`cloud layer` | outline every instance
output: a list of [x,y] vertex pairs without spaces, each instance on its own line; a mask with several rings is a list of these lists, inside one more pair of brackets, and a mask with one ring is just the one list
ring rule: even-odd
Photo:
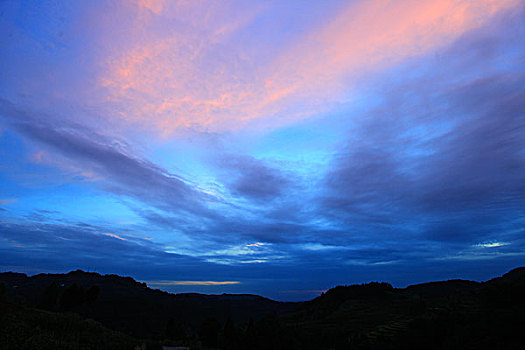
[[0,269],[61,271],[92,267],[104,272],[129,274],[171,291],[254,292],[280,299],[302,299],[336,284],[382,279],[400,285],[431,279],[460,277],[482,279],[519,265],[524,256],[525,158],[525,8],[520,1],[372,1],[307,5],[302,2],[273,3],[221,2],[108,1],[90,5],[5,3],[1,6],[0,29],[7,34],[0,43],[0,66],[5,73],[0,82]]

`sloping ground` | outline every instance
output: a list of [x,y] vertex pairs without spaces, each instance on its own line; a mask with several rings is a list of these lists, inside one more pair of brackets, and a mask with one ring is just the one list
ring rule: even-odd
[[4,303],[0,303],[0,349],[7,349],[79,349],[132,349],[136,346],[141,345],[139,341],[121,333],[110,330],[93,320],[86,320],[75,314],[62,314],[40,310],[27,308],[17,305]]
[[295,330],[302,349],[462,349],[466,348],[485,349],[521,349],[523,341],[521,333],[525,326],[525,268],[520,268],[512,271],[499,278],[482,283],[459,280],[426,283],[401,289],[396,289],[385,283],[374,283],[359,285],[335,287],[319,297],[300,306],[298,310],[281,318],[284,326]]
[[[375,283],[335,287],[309,302],[290,304],[277,302],[251,295],[218,295],[184,294],[174,295],[151,289],[129,278],[74,272],[64,275],[41,275],[30,277],[19,274],[0,274],[0,282],[5,281],[10,300],[58,310],[66,308],[83,316],[99,320],[106,326],[115,330],[121,329],[136,337],[149,339],[153,349],[167,339],[174,344],[191,344],[196,349],[202,344],[208,349],[249,350],[334,349],[522,349],[525,320],[525,268],[518,268],[500,277],[481,283],[459,280],[426,283],[398,289],[386,283]],[[67,348],[68,343],[74,348],[90,347],[88,336],[104,339],[104,344],[119,338],[119,334],[109,331],[93,321],[84,321],[76,315],[51,313],[13,306],[5,312],[15,314],[14,319],[3,320],[9,334],[18,334],[13,338],[2,336],[1,341],[17,344],[35,339],[54,348]],[[33,338],[28,330],[38,326],[44,333]],[[62,317],[75,318],[72,322],[78,327],[68,328]],[[237,319],[225,322],[227,315]],[[209,316],[217,318],[201,322]],[[49,329],[41,324],[52,324]]]
[[[41,274],[29,277],[24,274],[14,273],[0,273],[0,281],[6,285],[9,299],[33,307],[45,308],[54,311],[73,311],[85,317],[96,320],[113,329],[125,332],[139,337],[162,338],[169,320],[173,319],[197,328],[209,316],[223,322],[230,316],[236,323],[247,322],[251,317],[257,319],[270,312],[281,314],[291,311],[296,307],[294,303],[284,303],[253,295],[206,295],[194,293],[172,294],[148,288],[145,283],[139,283],[129,277],[124,277],[79,271],[74,271],[67,274]],[[95,285],[99,291],[94,301],[74,302],[65,305],[63,296],[64,291],[75,284],[84,294]],[[50,294],[49,290],[54,283],[55,288]]]

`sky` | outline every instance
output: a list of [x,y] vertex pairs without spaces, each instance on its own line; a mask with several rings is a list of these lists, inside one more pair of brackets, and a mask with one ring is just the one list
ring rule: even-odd
[[279,300],[307,300],[336,285],[384,281],[399,287],[427,281],[460,278],[484,281],[525,263],[525,0],[432,0],[220,1],[193,0],[23,1],[0,1],[0,271],[63,272],[78,269],[129,276],[169,292],[253,293]]

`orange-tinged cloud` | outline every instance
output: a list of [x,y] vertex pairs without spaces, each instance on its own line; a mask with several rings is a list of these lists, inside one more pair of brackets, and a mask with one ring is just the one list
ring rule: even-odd
[[116,107],[124,121],[136,122],[155,128],[165,135],[187,126],[216,131],[237,129],[254,120],[270,119],[270,123],[285,123],[295,118],[303,118],[325,109],[351,88],[352,82],[366,74],[376,72],[413,57],[426,54],[445,45],[466,32],[482,25],[493,16],[518,4],[519,0],[449,0],[431,1],[411,0],[362,0],[351,4],[320,28],[315,28],[268,64],[258,64],[257,57],[245,54],[232,38],[243,30],[254,14],[234,13],[215,7],[216,16],[210,13],[205,2],[183,3],[171,8],[162,2],[141,1],[142,6],[152,10],[160,19],[177,17],[187,25],[160,33],[152,20],[134,22],[143,35],[131,39],[124,50],[111,57],[105,64],[107,69],[98,81],[108,91],[108,102]]
[[165,286],[189,285],[200,286],[207,286],[228,285],[232,285],[239,284],[242,282],[236,281],[152,281],[154,282],[149,282],[150,285]]
[[370,0],[357,2],[349,6],[325,27],[313,32],[295,47],[277,60],[275,66],[276,73],[268,79],[272,82],[271,94],[286,97],[292,91],[302,96],[309,96],[308,101],[322,103],[330,96],[335,95],[347,86],[349,77],[359,77],[367,73],[380,70],[397,63],[405,59],[425,54],[450,42],[464,33],[480,26],[497,13],[516,5],[520,1],[468,0],[448,0],[432,1],[410,0],[391,1],[387,0]]
[[246,247],[258,247],[266,245],[265,243],[259,242],[255,242],[257,243],[247,244]]
[[117,239],[125,241],[128,240],[116,234],[112,233],[102,233],[103,235]]
[[33,155],[33,160],[37,163],[42,163],[44,158],[47,158],[47,155],[45,151],[39,151]]
[[31,160],[36,163],[50,165],[55,166],[59,168],[73,176],[78,177],[82,177],[84,181],[99,181],[103,179],[103,176],[97,173],[93,170],[85,169],[79,167],[67,160],[59,157],[51,156],[47,151],[41,150],[32,155]]
[[0,205],[5,205],[15,203],[19,200],[16,198],[5,198],[7,199],[0,198]]
[[160,14],[161,13],[163,9],[165,4],[165,0],[136,0],[137,5],[141,7],[145,8],[151,11],[156,14]]

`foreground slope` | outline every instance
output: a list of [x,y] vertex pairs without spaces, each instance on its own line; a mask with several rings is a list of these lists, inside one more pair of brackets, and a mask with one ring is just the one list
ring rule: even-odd
[[297,311],[282,317],[283,326],[293,328],[304,349],[344,349],[348,348],[363,349],[462,349],[466,348],[487,349],[521,349],[523,341],[521,333],[525,326],[525,268],[518,268],[502,276],[483,283],[461,280],[433,282],[410,286],[403,289],[397,289],[386,283],[373,283],[332,288],[323,295],[301,305]]
[[0,273],[0,282],[6,285],[9,298],[23,304],[53,311],[72,311],[85,317],[94,319],[113,329],[126,332],[139,337],[162,337],[168,324],[172,319],[196,327],[208,318],[212,317],[223,322],[228,316],[237,322],[245,322],[252,318],[258,318],[270,312],[281,314],[293,310],[296,304],[278,302],[255,295],[207,295],[194,293],[174,294],[148,288],[146,284],[138,282],[129,277],[122,277],[115,275],[101,275],[97,273],[89,273],[78,270],[65,274],[41,274],[29,277],[19,273]]
[[139,341],[125,334],[108,329],[96,321],[84,319],[77,315],[51,312],[29,308],[10,303],[0,302],[0,349],[7,349],[106,349],[110,350],[129,349],[142,345]]
[[[525,268],[517,268],[500,277],[484,282],[457,280],[424,283],[403,288],[394,288],[390,284],[373,282],[367,284],[335,287],[313,300],[301,303],[281,303],[253,295],[231,295],[171,294],[152,289],[130,278],[77,271],[66,274],[39,275],[30,277],[22,274],[6,273],[0,275],[13,308],[7,308],[5,313],[26,314],[23,318],[34,326],[45,321],[45,317],[77,317],[78,322],[84,321],[72,313],[95,320],[115,331],[122,331],[126,336],[96,327],[86,334],[98,334],[117,341],[115,348],[129,345],[133,339],[145,339],[149,349],[160,348],[160,344],[191,345],[193,349],[419,349],[522,349],[522,331],[525,327]],[[47,312],[24,308],[20,309],[19,303],[55,312]],[[86,349],[99,347],[85,344]],[[26,324],[18,329],[29,329]]]

